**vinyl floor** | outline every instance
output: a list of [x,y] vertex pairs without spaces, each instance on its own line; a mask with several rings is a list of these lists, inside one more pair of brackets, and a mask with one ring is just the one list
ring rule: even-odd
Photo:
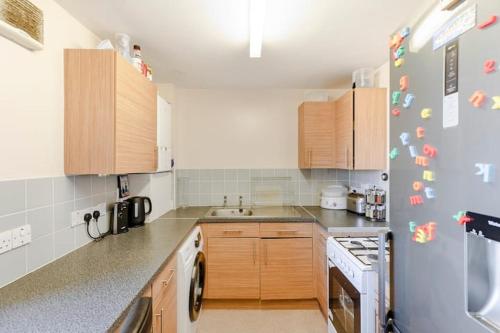
[[271,310],[267,309],[245,310],[207,309],[202,311],[198,323],[197,333],[327,333],[327,328],[326,322],[319,310]]

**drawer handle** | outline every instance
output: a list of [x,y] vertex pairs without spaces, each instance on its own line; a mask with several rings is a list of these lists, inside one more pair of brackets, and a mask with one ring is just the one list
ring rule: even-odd
[[168,285],[173,277],[175,272],[175,270],[173,269],[169,270],[171,271],[171,273],[168,279],[167,280],[163,280],[162,282],[163,286],[168,286]]
[[281,234],[286,233],[297,233],[300,231],[296,230],[277,230],[276,232]]
[[238,230],[224,230],[223,233],[224,233],[230,234],[228,233],[236,234],[234,233],[239,234],[243,232],[244,231]]

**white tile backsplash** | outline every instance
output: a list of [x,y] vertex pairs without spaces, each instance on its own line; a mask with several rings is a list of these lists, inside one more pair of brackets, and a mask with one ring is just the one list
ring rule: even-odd
[[225,194],[228,198],[228,204],[233,205],[238,204],[240,194],[245,204],[284,204],[319,205],[321,190],[328,186],[338,184],[346,186],[353,184],[371,184],[388,190],[388,182],[383,182],[380,177],[382,171],[352,171],[332,169],[316,169],[310,170],[288,169],[215,169],[183,170],[177,170],[177,191],[176,196],[178,206],[198,206],[221,205]]
[[[113,203],[116,197],[116,176],[99,177],[95,176],[62,177],[33,179],[0,182],[0,232],[12,229],[25,224],[31,225],[32,235],[32,242],[19,248],[0,254],[0,287],[15,280],[32,271],[86,244],[91,241],[86,232],[86,225],[82,224],[74,228],[71,227],[71,212],[77,209],[88,208],[102,202]],[[105,217],[100,219],[99,226],[101,232],[108,232],[110,213]],[[108,204],[108,210],[112,207]]]

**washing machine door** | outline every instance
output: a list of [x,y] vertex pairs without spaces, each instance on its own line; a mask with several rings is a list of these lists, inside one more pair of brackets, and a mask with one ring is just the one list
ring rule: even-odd
[[198,252],[194,262],[191,278],[189,297],[189,313],[191,322],[196,321],[198,317],[201,310],[203,297],[206,269],[206,261],[203,252]]

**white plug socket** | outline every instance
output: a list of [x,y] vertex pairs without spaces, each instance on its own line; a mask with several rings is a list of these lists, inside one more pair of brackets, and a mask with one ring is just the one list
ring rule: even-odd
[[13,231],[10,230],[0,233],[0,254],[11,250],[12,248],[12,232]]
[[107,203],[103,202],[99,204],[98,205],[87,208],[81,210],[73,211],[71,215],[71,223],[72,227],[74,227],[81,224],[85,224],[84,217],[87,213],[92,215],[95,210],[98,210],[100,213],[100,218],[106,215],[106,204]]
[[31,242],[31,226],[29,225],[23,225],[23,226],[16,228],[12,230],[12,249],[25,245]]

